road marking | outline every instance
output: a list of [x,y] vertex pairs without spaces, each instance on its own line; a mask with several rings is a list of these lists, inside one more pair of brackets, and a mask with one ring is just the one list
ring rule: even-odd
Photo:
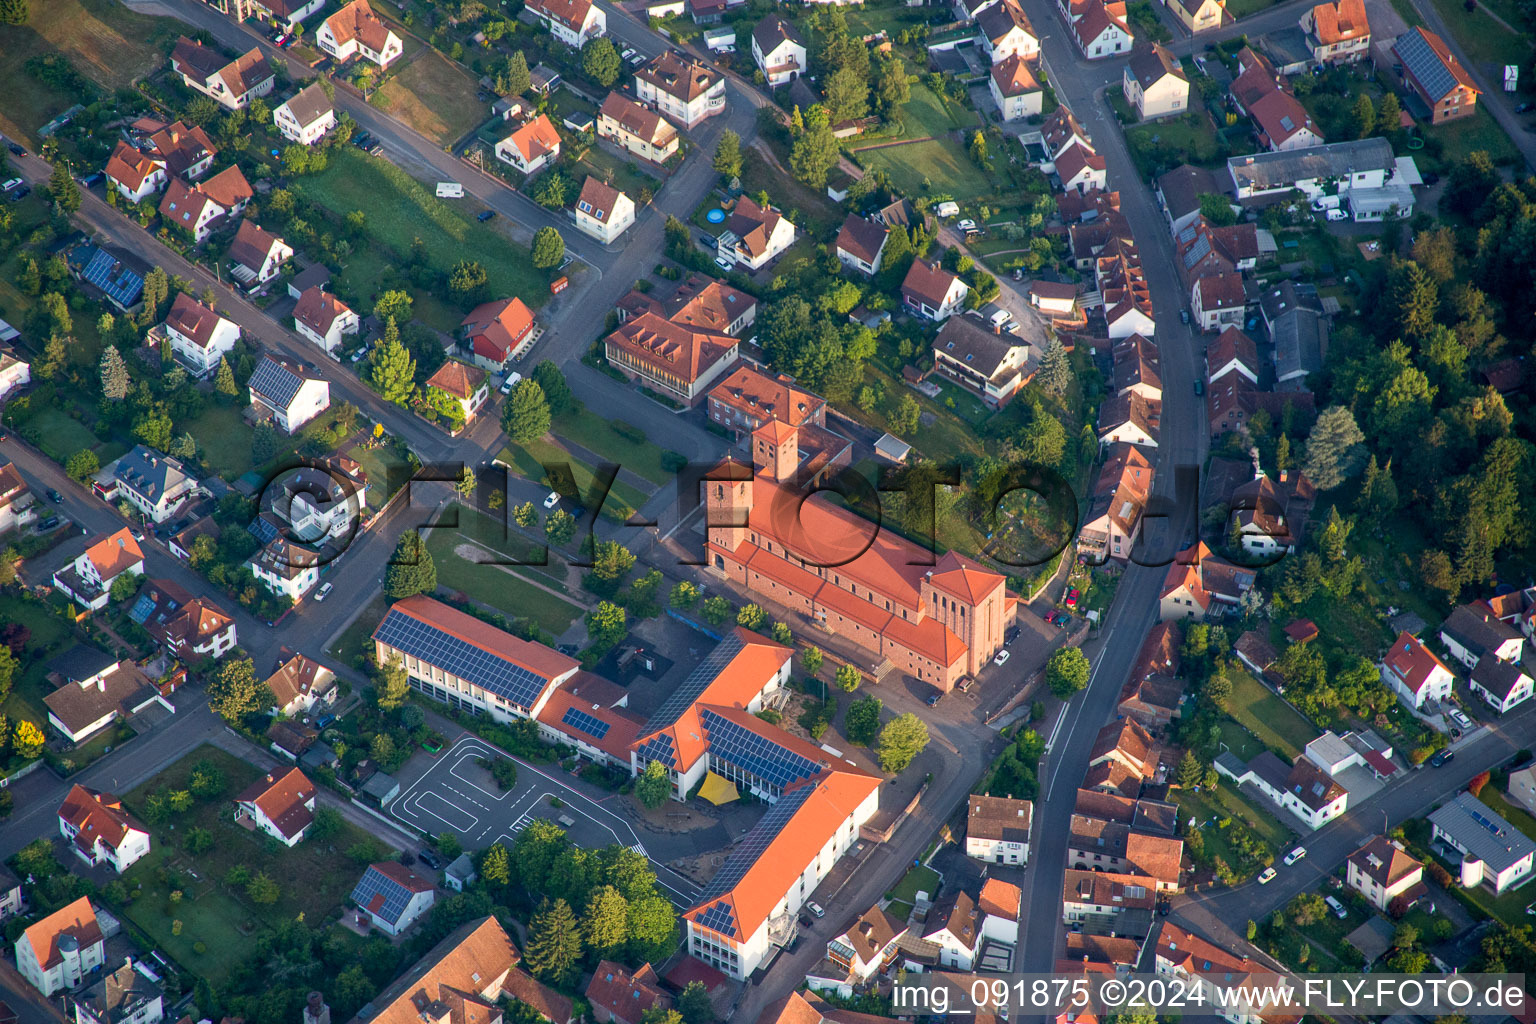
[[1067,716],[1067,706],[1063,705],[1061,711],[1056,720],[1051,730],[1049,737],[1044,746],[1044,750],[1047,755],[1052,751],[1053,747]]

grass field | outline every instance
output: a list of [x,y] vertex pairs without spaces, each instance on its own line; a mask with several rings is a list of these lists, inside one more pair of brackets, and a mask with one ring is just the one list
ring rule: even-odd
[[370,99],[371,104],[403,120],[421,134],[440,145],[451,144],[472,130],[488,116],[487,108],[477,100],[477,84],[466,71],[435,50],[425,48],[406,68],[395,75]]
[[[1471,62],[1494,80],[1502,80],[1502,65],[1515,64],[1522,68],[1522,76],[1527,73],[1532,54],[1531,44],[1527,36],[1512,34],[1486,11],[1480,3],[1474,11],[1468,12],[1460,0],[1433,0],[1436,9]],[[1518,31],[1522,24],[1519,20],[1513,22]]]
[[[756,148],[748,148],[745,153],[741,182],[743,191],[752,196],[763,190],[768,191],[778,206],[789,213],[795,224],[812,235],[826,234],[842,223],[846,213],[828,198],[824,190],[815,190],[774,169]],[[710,205],[714,205],[715,196],[710,196]],[[717,232],[719,228],[712,227],[712,234]]]
[[69,623],[52,612],[47,605],[27,602],[7,593],[0,597],[0,621],[21,623],[31,631],[31,638],[22,657],[23,667],[15,677],[10,694],[0,704],[0,708],[11,723],[25,717],[42,727],[47,722],[47,709],[42,700],[50,688],[46,682],[46,663],[71,635]]
[[1438,126],[1425,125],[1423,129],[1428,136],[1440,140],[1444,147],[1442,159],[1447,168],[1465,159],[1471,152],[1485,150],[1496,163],[1520,160],[1520,152],[1489,112],[1479,103],[1474,115]]
[[24,70],[29,58],[60,52],[83,74],[108,91],[127,86],[160,64],[180,29],[176,21],[137,13],[112,0],[32,0],[27,25],[0,27],[0,81],[6,84],[0,92],[0,129],[9,136],[25,139],[35,147],[38,141],[35,130],[76,102],[76,98],[33,77]]
[[490,293],[499,296],[519,296],[531,307],[541,306],[549,297],[544,275],[531,266],[528,251],[492,227],[466,218],[395,165],[369,157],[352,147],[343,147],[332,154],[327,171],[295,181],[294,187],[341,218],[355,210],[366,211],[366,230],[377,243],[391,250],[397,259],[410,251],[413,240],[420,237],[433,264],[445,272],[464,257],[479,259],[488,273]]
[[608,420],[584,412],[579,414],[566,414],[554,419],[552,431],[556,436],[573,442],[657,484],[663,485],[672,481],[673,475],[661,467],[662,449],[647,441],[635,442],[617,432]]
[[904,130],[897,138],[907,139],[911,138],[940,137],[953,130],[977,126],[981,122],[974,111],[958,103],[939,96],[920,81],[911,81],[909,101],[902,105],[899,114]]
[[99,441],[92,431],[57,407],[41,409],[28,423],[28,427],[35,427],[40,433],[40,446],[47,455],[62,463],[71,455],[83,448],[95,448]]
[[[456,505],[447,512],[457,512],[459,517],[456,532],[507,558],[519,574],[534,578],[537,582],[562,594],[569,594],[565,581],[567,569],[565,560],[542,543],[528,540],[511,522],[511,512],[505,509],[494,513],[470,510],[461,505]],[[507,513],[505,522],[498,517],[502,511]]]
[[[253,433],[243,420],[242,410],[235,407],[209,403],[202,415],[185,426],[198,440],[200,452],[212,470],[223,479],[232,481],[254,469],[251,449]],[[279,435],[279,454],[293,446],[282,442],[290,440]]]
[[1228,707],[1229,714],[1264,743],[1289,760],[1301,754],[1306,745],[1318,735],[1318,729],[1246,671],[1234,668],[1229,674],[1234,687]]
[[993,185],[987,175],[970,160],[967,154],[954,143],[934,140],[857,151],[855,156],[858,162],[870,170],[882,170],[889,176],[894,189],[903,194],[920,197],[943,192],[962,203],[991,194]]
[[[594,470],[586,462],[572,455],[555,443],[542,439],[525,446],[510,445],[501,450],[499,457],[512,471],[530,480],[544,484],[549,483],[549,476],[544,469],[545,464],[556,465],[563,463],[569,466],[578,492],[584,502],[593,489]],[[634,510],[639,509],[647,499],[647,495],[616,478],[602,508],[605,514],[617,512],[617,504],[623,504]]]
[[465,536],[458,531],[434,530],[429,538],[427,546],[436,567],[439,585],[446,589],[460,591],[472,599],[500,611],[509,617],[531,618],[542,628],[557,636],[563,633],[582,612],[580,608],[535,586],[520,574],[532,570],[489,564],[480,564],[460,557],[454,549],[465,543]]
[[[1125,134],[1128,147],[1139,170],[1145,175],[1160,165],[1175,165],[1179,163],[1208,164],[1216,160],[1218,151],[1218,141],[1214,125],[1209,116],[1200,110],[1167,122],[1141,125],[1127,128]],[[1191,124],[1191,117],[1197,123]]]
[[937,871],[925,866],[914,866],[908,870],[901,880],[887,895],[893,900],[908,904],[915,903],[917,892],[924,891],[930,901],[935,898],[941,880]]
[[372,653],[373,647],[370,637],[391,604],[390,600],[381,593],[375,595],[353,621],[327,650],[348,665],[353,665],[355,658]]

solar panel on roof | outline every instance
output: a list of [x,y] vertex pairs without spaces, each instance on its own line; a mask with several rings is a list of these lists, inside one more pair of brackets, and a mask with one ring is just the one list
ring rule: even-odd
[[647,734],[657,732],[676,723],[715,679],[735,655],[743,649],[744,642],[740,635],[733,632],[725,637],[716,647],[668,698],[647,723],[642,731]]
[[568,708],[562,716],[562,722],[598,740],[603,739],[610,728],[609,723],[600,720],[578,708]]
[[737,932],[731,907],[728,903],[722,900],[707,908],[698,918],[697,922],[700,926],[705,927],[732,938],[736,938]]
[[81,274],[84,279],[98,288],[108,296],[125,306],[135,305],[142,294],[144,282],[142,277],[124,265],[105,249],[96,249]]
[[744,836],[719,870],[710,881],[700,898],[700,904],[719,898],[732,890],[759,859],[771,843],[800,809],[816,788],[812,785],[805,785],[782,796],[763,816],[756,827]]
[[652,737],[640,746],[637,752],[641,761],[646,762],[653,760],[659,761],[669,768],[673,769],[677,767],[675,752],[672,739],[669,735],[663,733]]
[[[353,891],[350,897],[357,905],[392,923],[398,922],[411,898],[413,893],[375,868],[370,866]],[[374,907],[375,896],[383,898],[380,906]]]
[[280,363],[265,355],[257,365],[248,382],[249,387],[258,394],[273,400],[278,405],[286,407],[303,384],[303,380]]
[[708,737],[711,758],[720,760],[781,789],[795,782],[816,775],[821,769],[819,764],[758,733],[705,708],[701,715]]
[[396,609],[392,608],[374,634],[380,642],[471,683],[523,709],[531,709],[548,684],[547,679],[500,656],[462,640]]
[[129,614],[130,618],[138,624],[143,625],[155,607],[155,601],[150,594],[145,593],[138,596]]
[[264,516],[259,516],[247,526],[247,530],[264,546],[278,537],[279,533],[278,527],[270,520]]
[[1404,65],[1433,100],[1437,102],[1457,86],[1456,78],[1436,53],[1420,31],[1410,31],[1398,39],[1395,48]]

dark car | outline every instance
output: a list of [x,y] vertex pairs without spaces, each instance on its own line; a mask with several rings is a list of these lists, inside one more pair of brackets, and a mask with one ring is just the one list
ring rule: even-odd
[[52,530],[60,524],[60,518],[56,515],[51,515],[39,524],[39,529],[44,530]]
[[797,917],[798,922],[802,927],[810,929],[814,926],[814,919],[807,913],[802,911]]
[[477,220],[481,222],[489,221],[493,219],[497,216],[496,211],[492,210],[486,210],[477,215]]
[[1432,767],[1441,767],[1450,762],[1454,757],[1454,752],[1449,749],[1443,749],[1431,757],[1429,762]]
[[1005,645],[1011,645],[1017,640],[1020,634],[1020,627],[1014,626],[1009,628],[1005,631],[1004,638]]
[[50,500],[56,503],[62,503],[62,495],[57,489],[49,488],[46,493]]
[[336,715],[331,714],[323,714],[316,721],[317,728],[321,730],[327,729],[337,721]]
[[1515,112],[1518,114],[1522,114],[1531,111],[1533,108],[1533,104],[1529,102],[1522,102],[1515,107]]
[[25,148],[21,145],[15,142],[7,142],[7,148],[13,155],[20,156],[24,156],[26,152]]
[[353,136],[351,143],[361,149],[367,149],[372,141],[371,135],[366,131],[362,131]]
[[430,850],[422,850],[418,855],[421,862],[433,870],[441,870],[446,866],[446,862],[436,853]]
[[78,180],[82,188],[90,188],[103,181],[105,177],[104,172],[95,172],[88,175],[83,176]]
[[31,188],[27,185],[23,185],[9,193],[9,199],[13,202],[17,202],[27,197],[31,192]]

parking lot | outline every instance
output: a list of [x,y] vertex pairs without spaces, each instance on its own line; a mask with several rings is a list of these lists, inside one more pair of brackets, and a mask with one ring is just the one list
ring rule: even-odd
[[[455,835],[466,849],[479,850],[498,842],[510,847],[519,833],[538,817],[558,824],[576,846],[598,848],[616,843],[651,857],[628,820],[559,778],[557,770],[513,758],[476,737],[466,736],[457,741],[427,771],[388,806],[390,815],[433,836],[445,832]],[[701,890],[698,885],[652,858],[659,885],[680,906],[690,906]],[[480,758],[511,758],[518,767],[517,785],[503,793],[479,762]]]

